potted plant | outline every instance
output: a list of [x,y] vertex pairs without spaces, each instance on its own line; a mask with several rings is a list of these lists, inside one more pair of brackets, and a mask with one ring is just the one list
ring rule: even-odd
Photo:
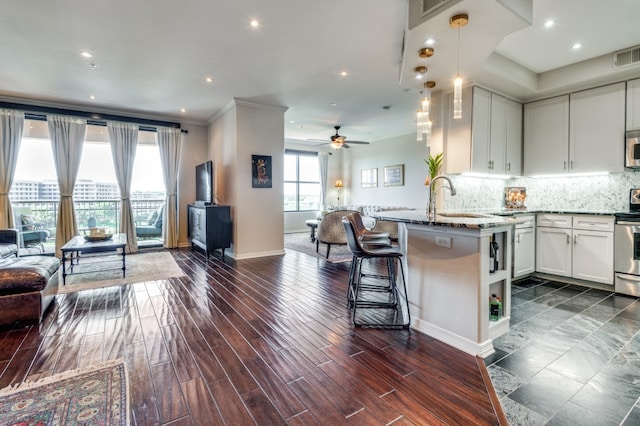
[[441,152],[434,156],[430,155],[428,160],[424,158],[424,160],[428,167],[429,171],[429,175],[425,184],[429,185],[434,178],[439,174],[442,166],[443,160],[443,153]]

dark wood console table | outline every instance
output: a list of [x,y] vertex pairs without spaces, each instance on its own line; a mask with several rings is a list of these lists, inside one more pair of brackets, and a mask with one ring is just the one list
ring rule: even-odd
[[197,246],[205,251],[208,259],[210,253],[218,249],[221,249],[221,258],[224,262],[225,249],[230,247],[231,243],[232,229],[230,210],[230,206],[218,205],[203,206],[205,205],[188,204],[188,235],[192,245],[192,249]]

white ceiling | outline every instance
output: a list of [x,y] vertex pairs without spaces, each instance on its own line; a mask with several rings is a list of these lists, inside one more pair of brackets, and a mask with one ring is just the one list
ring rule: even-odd
[[[352,140],[375,140],[412,132],[420,85],[412,76],[412,68],[425,62],[416,55],[428,35],[436,38],[435,55],[428,60],[428,77],[437,81],[436,89],[448,89],[457,68],[458,33],[447,25],[450,16],[461,11],[470,14],[470,24],[460,30],[460,71],[466,79],[525,101],[576,87],[640,76],[638,65],[616,72],[602,67],[614,51],[640,44],[640,0],[534,0],[531,23],[506,10],[498,0],[463,0],[405,33],[409,8],[407,0],[239,0],[231,1],[115,0],[99,2],[64,0],[42,1],[6,1],[0,16],[0,95],[6,100],[37,100],[85,109],[204,124],[235,98],[289,108],[285,115],[285,137],[298,140],[330,138],[335,124],[343,125],[340,133]],[[541,25],[548,18],[556,19],[556,25],[548,30]],[[579,40],[585,46],[579,51],[571,51],[571,45]],[[257,30],[249,26],[251,18],[261,21]],[[88,60],[79,54],[85,49],[95,56]],[[522,5],[531,0],[508,0]],[[205,77],[213,77],[213,83],[205,83]]]

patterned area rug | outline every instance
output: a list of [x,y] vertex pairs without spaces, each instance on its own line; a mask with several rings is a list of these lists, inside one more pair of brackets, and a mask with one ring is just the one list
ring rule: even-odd
[[[60,279],[59,293],[68,293],[91,289],[101,288],[184,276],[184,272],[179,268],[169,251],[161,251],[135,254],[126,256],[126,277],[122,278],[122,269],[121,256],[117,255],[88,256],[81,259],[79,267],[75,267],[76,271],[96,270],[98,271],[66,276],[66,285],[62,286],[62,275]],[[110,270],[98,270],[97,269],[114,268]]]
[[285,234],[284,239],[284,245],[285,249],[295,250],[309,255],[329,261],[331,263],[339,263],[351,261],[352,255],[346,244],[344,245],[338,245],[332,244],[331,246],[329,258],[326,258],[327,248],[326,244],[320,243],[319,248],[319,252],[316,252],[316,243],[310,241],[310,235],[309,231],[304,233],[297,233]]
[[119,359],[87,368],[65,372],[33,382],[27,382],[0,390],[0,419],[3,425],[39,425],[44,426],[57,425],[129,425],[129,393],[126,366],[123,360]]

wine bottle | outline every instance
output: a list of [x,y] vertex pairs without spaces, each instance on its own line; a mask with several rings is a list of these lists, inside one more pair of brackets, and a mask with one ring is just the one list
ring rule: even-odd
[[496,256],[495,247],[493,243],[493,236],[490,236],[489,251],[489,272],[491,273],[495,272],[496,268]]

